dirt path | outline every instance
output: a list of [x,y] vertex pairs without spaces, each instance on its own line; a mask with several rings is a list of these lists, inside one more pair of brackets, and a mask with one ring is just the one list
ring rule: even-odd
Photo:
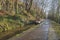
[[[53,29],[52,28],[49,20],[46,20],[42,23],[37,28],[31,31],[30,31],[26,33],[22,37],[19,36],[18,37],[16,36],[16,37],[13,37],[7,40],[57,40],[56,35],[54,31],[52,31]],[[51,27],[51,29],[50,28]],[[51,30],[52,29],[52,30]]]

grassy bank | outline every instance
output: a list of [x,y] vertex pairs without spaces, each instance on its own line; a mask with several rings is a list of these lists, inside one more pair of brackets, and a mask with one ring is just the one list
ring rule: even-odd
[[24,29],[21,30],[20,28],[16,28],[15,30],[11,30],[4,32],[0,33],[0,40],[6,40],[16,35],[17,34],[19,34],[31,28],[36,28],[34,27],[38,25],[26,25]]
[[60,24],[56,23],[57,22],[52,22],[53,27],[55,31],[58,36],[58,39],[60,39]]

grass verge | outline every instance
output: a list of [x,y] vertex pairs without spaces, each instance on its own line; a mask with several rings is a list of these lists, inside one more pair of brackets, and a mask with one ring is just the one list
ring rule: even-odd
[[55,31],[58,36],[58,39],[60,40],[60,24],[56,23],[57,22],[52,21],[52,24]]

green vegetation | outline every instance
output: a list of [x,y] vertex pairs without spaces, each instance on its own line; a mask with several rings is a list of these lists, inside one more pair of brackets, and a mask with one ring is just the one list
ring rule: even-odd
[[53,28],[55,31],[58,37],[59,40],[60,38],[60,24],[56,23],[57,22],[52,22],[53,26]]
[[[11,36],[10,34],[14,35],[15,33],[20,32],[22,31],[23,32],[26,29],[30,28],[30,26],[26,26],[25,24],[29,22],[29,20],[35,20],[36,19],[36,16],[41,17],[41,18],[44,18],[44,16],[43,16],[43,10],[41,9],[41,11],[37,11],[37,8],[35,8],[32,6],[32,0],[30,1],[31,2],[31,4],[27,5],[24,3],[17,0],[4,0],[2,1],[2,0],[0,1],[0,39],[6,36],[6,35],[10,35]],[[28,6],[29,8],[27,9],[27,6]],[[31,6],[29,7],[29,5]],[[26,1],[27,1],[27,0]],[[36,15],[37,14],[37,15]],[[38,16],[39,15],[39,16]],[[5,33],[5,34],[4,34]]]

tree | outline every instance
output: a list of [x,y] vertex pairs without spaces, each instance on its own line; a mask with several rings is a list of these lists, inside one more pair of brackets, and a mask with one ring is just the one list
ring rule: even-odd
[[14,4],[15,12],[16,13],[18,13],[18,0],[15,0]]
[[29,11],[32,5],[33,0],[24,0],[25,5],[25,9],[28,11]]

